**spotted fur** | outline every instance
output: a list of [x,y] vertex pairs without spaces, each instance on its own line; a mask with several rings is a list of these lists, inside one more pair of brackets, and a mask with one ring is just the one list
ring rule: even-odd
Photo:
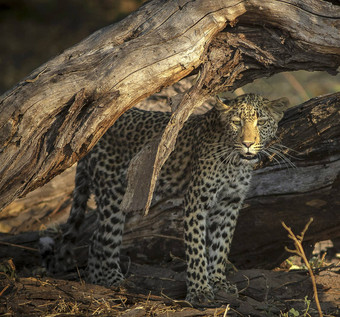
[[[191,117],[179,134],[175,149],[163,167],[157,183],[156,193],[164,197],[185,193],[184,204],[184,235],[187,265],[187,300],[197,305],[206,305],[222,292],[234,293],[238,290],[226,280],[225,274],[229,251],[239,211],[245,198],[254,164],[258,162],[260,153],[266,153],[266,146],[275,136],[278,124],[289,102],[284,98],[271,102],[258,95],[247,94],[230,101],[218,101],[216,106],[205,114]],[[93,283],[111,286],[120,284],[124,278],[119,265],[119,257],[125,218],[119,207],[126,189],[126,173],[130,160],[147,143],[162,132],[169,120],[170,113],[145,111],[133,109],[125,113],[107,132],[92,150],[78,163],[76,177],[73,205],[68,223],[69,227],[63,238],[63,244],[57,257],[59,261],[69,260],[71,256],[69,244],[75,240],[86,209],[86,204],[90,193],[94,193],[98,212],[98,226],[92,237],[88,262],[88,280]]]

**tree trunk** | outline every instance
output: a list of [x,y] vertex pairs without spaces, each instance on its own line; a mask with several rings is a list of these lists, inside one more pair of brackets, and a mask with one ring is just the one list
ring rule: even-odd
[[[204,71],[196,90],[185,96],[171,122],[174,128],[165,130],[170,133],[155,157],[155,166],[160,167],[169,154],[178,130],[195,106],[203,102],[206,96],[221,90],[234,89],[258,77],[265,76],[286,70],[306,69],[311,70],[325,70],[335,73],[340,63],[340,7],[327,1],[311,0],[307,1],[289,0],[254,0],[241,2],[234,0],[211,1],[203,0],[193,1],[155,0],[145,4],[137,11],[119,23],[100,30],[37,69],[29,76],[1,97],[0,104],[0,210],[16,197],[24,195],[47,182],[73,164],[89,151],[107,129],[121,114],[144,98],[190,74],[202,64]],[[151,189],[157,173],[149,181]],[[252,24],[252,28],[242,26]]]
[[[340,237],[340,215],[339,211],[340,201],[340,93],[313,99],[288,111],[281,123],[278,134],[283,144],[294,150],[287,153],[297,157],[290,159],[298,168],[289,168],[289,164],[284,162],[276,162],[281,159],[277,156],[255,170],[251,190],[239,217],[231,252],[231,259],[238,268],[273,268],[288,256],[283,247],[290,244],[287,233],[280,224],[283,220],[296,234],[300,233],[309,219],[313,217],[314,221],[307,232],[305,238],[306,245],[314,245],[315,242]],[[169,260],[172,255],[184,258],[183,223],[182,197],[174,197],[174,199],[160,202],[151,208],[149,215],[144,217],[141,212],[137,213],[130,212],[126,225],[123,244],[124,254],[130,256],[134,261],[156,263]],[[85,265],[87,257],[87,243],[95,227],[94,214],[90,213],[82,227],[78,245],[83,247],[78,248],[79,264]],[[23,260],[27,258],[27,249],[19,250],[12,246],[1,246],[0,251],[0,258],[11,255],[17,265],[21,265]],[[33,247],[39,235],[26,233],[18,236],[2,237],[1,241]],[[65,187],[58,184],[73,182],[74,174],[70,173],[64,181],[56,179],[51,182],[56,190],[55,195],[58,187],[62,197],[69,198],[70,189],[63,194]],[[70,199],[67,206],[53,207],[56,219],[61,216],[55,210],[69,208]],[[49,217],[54,221],[51,211],[41,219]],[[40,223],[32,219],[25,222],[33,221],[40,227]],[[42,203],[36,198],[37,205]]]

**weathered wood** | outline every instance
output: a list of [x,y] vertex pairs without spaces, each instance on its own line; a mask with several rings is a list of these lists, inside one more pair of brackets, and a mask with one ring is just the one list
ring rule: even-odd
[[[340,237],[340,175],[340,93],[313,99],[287,112],[280,126],[278,134],[283,144],[295,150],[288,152],[298,158],[290,158],[298,168],[288,168],[284,162],[278,163],[273,159],[255,172],[251,188],[237,226],[231,252],[231,259],[238,268],[273,268],[289,255],[284,251],[284,246],[290,244],[286,231],[281,227],[281,221],[292,227],[295,233],[299,233],[311,216],[314,220],[305,237],[306,245],[314,245],[315,242]],[[130,256],[134,261],[158,263],[171,260],[172,255],[184,258],[183,225],[183,211],[181,207],[182,197],[177,197],[171,200],[160,202],[152,207],[148,216],[144,217],[141,212],[129,213],[123,243],[124,254]],[[87,247],[88,241],[95,227],[95,215],[90,213],[82,227],[78,245],[83,247],[77,249],[79,265],[85,265],[87,258]],[[8,243],[21,244],[30,247],[36,247],[38,234],[27,234],[9,238],[5,236],[0,239]],[[21,266],[27,257],[27,250],[0,246],[0,258],[10,254]],[[42,220],[50,216],[52,222],[64,213],[64,208],[54,214],[41,215]],[[56,179],[57,183],[72,183],[74,175],[70,172],[65,181]],[[29,219],[25,221],[34,228],[36,221]],[[66,187],[55,185],[55,189],[60,188],[61,194]],[[40,198],[35,200],[39,207]],[[69,187],[66,197],[70,195]],[[37,192],[34,197],[40,197]],[[5,209],[9,212],[11,206]],[[40,191],[46,194],[41,187]],[[56,208],[53,203],[52,209]],[[27,216],[22,215],[26,220]]]
[[[31,192],[23,198],[18,198],[8,206],[4,208],[0,214],[0,232],[10,232],[14,234],[26,231],[43,230],[55,224],[66,222],[69,213],[74,185],[76,164],[61,174],[56,177],[46,185]],[[169,100],[190,89],[192,85],[192,78],[186,78],[162,90],[137,104],[137,107],[145,110],[170,111]],[[196,114],[205,112],[212,107],[207,101],[203,106],[195,110]],[[87,203],[91,208],[95,208],[94,200]]]
[[35,230],[43,230],[55,224],[66,222],[69,214],[72,196],[72,192],[74,187],[75,170],[76,166],[73,166],[44,186],[36,190],[31,192],[23,198],[17,199],[8,206],[4,208],[0,214],[0,232],[7,232],[16,233]]
[[[155,139],[133,158],[128,169],[128,185],[121,206],[122,210],[126,213],[133,211],[144,210],[145,215],[147,215],[152,202],[153,194],[156,185],[157,179],[163,165],[175,147],[177,135],[187,119],[188,119],[196,107],[200,107],[209,96],[206,89],[201,89],[207,75],[206,68],[203,68],[203,74],[200,75],[193,86],[183,97],[178,95],[173,99],[172,106],[173,113],[167,125],[162,133],[160,140]],[[176,103],[175,99],[180,101]]]
[[[0,104],[0,159],[1,163],[0,178],[0,210],[16,197],[22,195],[45,183],[71,165],[86,153],[122,113],[142,99],[158,90],[179,80],[203,64],[209,65],[204,84],[205,94],[225,89],[233,89],[257,77],[291,69],[321,69],[336,72],[339,63],[340,47],[340,7],[325,1],[312,0],[306,1],[290,0],[286,1],[256,0],[241,2],[235,0],[211,1],[154,1],[149,2],[121,22],[98,31],[86,39],[40,67],[27,78],[1,97]],[[252,39],[239,29],[232,29],[236,24],[241,26],[250,23],[260,26],[264,36]],[[218,46],[218,51],[209,46],[214,37],[218,43],[220,37],[217,33],[226,27],[227,47]],[[172,123],[177,125],[180,119],[174,116]],[[263,48],[263,44],[269,35],[268,47]],[[167,141],[172,142],[173,135]]]

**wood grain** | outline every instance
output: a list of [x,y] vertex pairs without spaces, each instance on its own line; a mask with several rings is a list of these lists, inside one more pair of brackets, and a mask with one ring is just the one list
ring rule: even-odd
[[[311,0],[307,1],[289,0],[285,1],[263,0],[242,1],[236,0],[208,1],[165,1],[155,0],[145,4],[138,10],[119,23],[103,28],[40,67],[0,98],[0,210],[16,197],[22,196],[47,182],[73,164],[89,151],[98,140],[122,113],[144,98],[190,74],[202,64],[210,64],[209,71],[207,85],[203,95],[227,89],[233,89],[257,77],[291,69],[323,69],[335,73],[339,64],[340,47],[340,7],[327,1]],[[249,39],[243,42],[243,33],[238,34],[233,27],[250,24],[261,28],[269,33],[272,45],[263,50],[261,39],[255,38],[251,48]],[[223,29],[235,36],[219,54],[207,54],[211,43]],[[277,60],[278,54],[282,49],[286,55]],[[179,119],[174,115],[173,124],[178,124]],[[294,54],[298,47],[300,55]],[[172,142],[172,136],[166,142]]]

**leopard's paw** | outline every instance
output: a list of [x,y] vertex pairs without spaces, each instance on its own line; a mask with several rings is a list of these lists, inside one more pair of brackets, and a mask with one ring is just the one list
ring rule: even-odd
[[191,291],[187,293],[186,300],[190,303],[195,307],[201,308],[202,307],[216,307],[216,304],[214,300],[214,295],[212,291],[213,290],[207,289],[209,290],[201,291]]
[[229,282],[226,281],[222,283],[220,282],[215,284],[213,288],[214,292],[214,298],[219,301],[229,301],[238,297],[238,291],[237,286]]

